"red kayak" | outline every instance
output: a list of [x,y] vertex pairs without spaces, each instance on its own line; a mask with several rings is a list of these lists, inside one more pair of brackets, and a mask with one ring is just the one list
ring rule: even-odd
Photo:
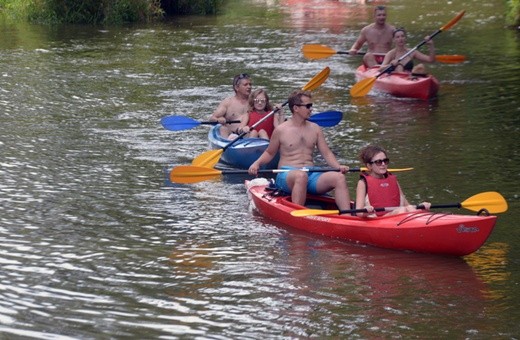
[[294,228],[325,236],[389,249],[415,251],[413,252],[458,256],[463,256],[474,252],[482,246],[492,232],[496,222],[497,216],[462,215],[446,213],[436,213],[429,211],[419,211],[375,218],[365,218],[343,214],[298,217],[291,215],[292,211],[306,208],[321,209],[337,209],[333,199],[325,196],[315,196],[309,195],[305,207],[291,203],[290,196],[276,195],[274,191],[266,187],[266,179],[256,179],[252,181],[246,181],[249,199],[257,211],[264,216],[274,221],[280,222]]
[[[373,88],[377,90],[397,97],[421,99],[426,100],[436,96],[439,89],[439,82],[435,77],[431,75],[416,77],[411,77],[411,73],[391,72],[393,73],[380,75],[375,82]],[[380,72],[379,67],[368,68],[362,65],[357,68],[355,75],[358,82],[364,79],[377,76]]]

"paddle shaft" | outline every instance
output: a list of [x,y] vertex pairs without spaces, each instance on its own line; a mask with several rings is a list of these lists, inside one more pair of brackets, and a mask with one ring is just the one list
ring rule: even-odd
[[[337,51],[330,47],[324,45],[312,44],[304,45],[302,49],[305,57],[309,59],[321,59],[330,57],[335,54],[348,55],[353,55],[348,51]],[[447,63],[451,64],[464,62],[466,59],[466,57],[462,55],[436,55],[435,60],[442,63]],[[385,56],[387,53],[373,53],[373,55],[381,56]],[[357,52],[356,55],[362,56],[367,54],[367,52]]]
[[[219,123],[215,121],[202,121],[198,123],[200,124],[213,125],[215,125]],[[233,120],[231,121],[226,121],[226,124],[234,124],[241,123],[241,121],[239,120]]]
[[[227,148],[235,143],[240,139],[246,135],[246,133],[242,133],[234,140],[221,149],[208,151],[198,156],[192,161],[192,165],[199,166],[212,167],[216,165],[220,159],[221,156]],[[326,67],[312,78],[301,90],[306,90],[311,91],[320,86],[328,77],[330,73],[330,67]],[[280,108],[275,109],[251,127],[256,129],[256,126],[262,122],[276,112]],[[282,107],[288,104],[287,100],[282,106]]]
[[[376,75],[372,77],[364,79],[358,82],[350,89],[350,93],[352,97],[358,97],[366,95],[371,89],[375,83],[378,78],[383,74],[392,72],[395,68],[394,64],[390,64],[381,71]],[[397,60],[397,63],[400,63],[403,59],[408,57],[411,53],[415,52],[418,48],[425,44],[432,39],[442,31],[450,28],[457,23],[464,14],[464,11],[462,11],[447,24],[442,27],[429,36],[429,38],[424,40],[420,43],[411,49]]]
[[[310,168],[288,169],[259,169],[257,173],[277,173],[288,172],[293,170],[297,170],[311,172],[327,172],[332,171],[337,172],[341,170],[338,168],[326,168],[312,167]],[[235,170],[214,170],[216,174],[248,174],[248,170],[242,169]],[[357,172],[366,171],[368,168],[353,167],[355,168],[349,168],[348,172]],[[389,169],[389,171],[394,172],[405,171],[412,170],[412,168],[398,168],[396,169]]]
[[[275,109],[263,117],[258,121],[250,127],[250,130],[253,130],[272,115],[281,110],[279,109],[281,108],[275,108]],[[233,140],[221,149],[224,151],[235,143],[240,139],[244,137],[248,132],[242,132],[237,138]],[[287,101],[280,106],[282,107],[286,106],[289,102]],[[324,112],[324,114],[326,113],[328,112]]]
[[[305,171],[312,172],[323,172],[336,171],[340,171],[340,169],[338,168],[312,168],[310,169],[303,168],[299,169],[293,169],[295,170]],[[256,172],[265,174],[270,173],[277,173],[288,172],[292,170],[292,169],[260,169]],[[248,170],[223,170],[222,169],[221,174],[248,174]],[[358,172],[362,170],[359,168],[352,168],[354,169],[349,169],[349,172]]]
[[[306,84],[302,90],[314,88],[316,84],[319,86],[328,76],[330,70],[327,66],[317,75]],[[256,127],[282,108],[276,108],[250,127],[252,129],[256,128]],[[226,151],[225,150],[247,134],[247,132],[243,132],[235,139],[222,148],[222,152]],[[288,100],[281,105],[282,107],[286,106],[289,102]],[[323,77],[324,73],[327,76]]]
[[[444,208],[464,208],[472,211],[479,212],[482,210],[486,210],[487,212],[492,214],[505,212],[508,208],[507,202],[501,194],[497,192],[490,191],[486,192],[482,192],[472,196],[462,202],[458,203],[431,205],[429,209]],[[345,214],[349,213],[368,212],[366,209],[334,210],[309,209],[293,210],[290,214],[297,217]],[[377,212],[384,211],[392,211],[400,207],[379,207],[373,210]],[[415,206],[416,209],[425,209],[424,205],[420,204]]]
[[[464,11],[462,11],[447,24],[437,30],[432,34],[430,35],[428,39],[425,39],[420,43],[411,49],[406,53],[398,59],[398,63],[407,57],[412,53],[432,39],[437,35],[442,32],[442,31],[450,28],[457,23],[464,14]],[[376,77],[376,78],[383,74],[387,72],[391,72],[396,67],[392,65],[391,65],[388,67],[379,74]]]
[[[453,208],[451,207],[461,208],[461,204],[459,203],[455,203],[453,204],[433,205],[429,208],[431,209],[440,208]],[[364,208],[360,209],[339,210],[339,214],[355,213],[368,212],[368,210]],[[398,209],[400,207],[377,207],[379,208],[374,208],[374,212],[379,212],[390,211]],[[415,206],[416,209],[425,209],[424,205],[420,204]]]
[[[437,62],[446,63],[460,63],[465,61],[466,57],[462,55],[436,55],[435,57]],[[347,51],[337,51],[336,54],[349,55],[351,54]],[[385,53],[373,53],[373,55],[382,56],[386,55],[385,54]],[[359,52],[356,54],[362,56],[366,54],[366,52]]]
[[[275,108],[275,109],[263,117],[258,121],[250,127],[250,131],[254,129],[263,122],[278,111],[281,109],[279,108]],[[242,132],[238,137],[233,140],[227,144],[227,145],[222,148],[222,151],[224,151],[228,148],[233,145],[247,134],[249,132]],[[282,106],[282,107],[288,104],[287,100]]]

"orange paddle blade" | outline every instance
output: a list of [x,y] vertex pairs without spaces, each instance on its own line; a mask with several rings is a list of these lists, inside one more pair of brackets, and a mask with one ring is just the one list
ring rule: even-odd
[[203,153],[198,156],[193,160],[191,164],[194,166],[198,166],[203,167],[212,168],[219,162],[220,158],[224,151],[224,149],[218,149],[214,150],[210,150]]
[[203,167],[192,166],[186,165],[188,166],[178,166],[173,168],[170,173],[170,180],[171,182],[188,184],[186,183],[195,183],[207,180],[218,179],[222,173],[221,171],[209,168]]
[[370,77],[372,78],[367,78],[360,81],[353,85],[351,89],[350,88],[350,93],[352,97],[362,97],[368,94],[372,88],[377,79],[377,77]]
[[478,211],[482,209],[485,209],[494,214],[504,212],[508,210],[508,205],[505,199],[500,193],[496,192],[484,192],[475,195],[467,199],[461,203],[461,207],[474,211]]
[[436,61],[443,63],[460,63],[465,61],[466,60],[466,56],[462,55],[438,55],[435,57]]
[[320,86],[328,78],[330,73],[330,69],[329,67],[325,67],[325,68],[312,78],[302,89],[302,90],[306,91],[310,91],[314,90]]
[[455,17],[449,22],[447,24],[440,28],[441,31],[444,31],[449,29],[457,23],[462,17],[465,13],[465,11],[463,10]]
[[324,45],[314,44],[303,45],[302,50],[305,58],[310,59],[321,59],[329,57],[337,53],[336,50]]
[[[469,210],[477,212],[484,209],[493,214],[504,212],[508,210],[508,206],[503,196],[497,192],[485,192],[474,195],[461,203],[435,205],[431,205],[431,209],[444,208],[458,208],[462,207]],[[291,212],[292,216],[300,217],[326,215],[334,215],[341,214],[339,210],[304,209],[303,209],[299,210],[295,210]],[[378,208],[375,210],[391,210],[396,208],[394,207],[387,208]],[[419,208],[424,209],[424,207],[418,206],[416,207]],[[343,212],[348,212],[352,210],[348,210]]]

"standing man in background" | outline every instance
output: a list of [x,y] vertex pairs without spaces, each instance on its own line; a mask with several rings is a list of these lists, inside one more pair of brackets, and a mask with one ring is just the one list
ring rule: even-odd
[[385,6],[376,6],[374,10],[374,23],[368,25],[363,28],[362,29],[359,36],[356,41],[349,50],[349,55],[356,55],[361,47],[366,43],[368,44],[367,52],[363,58],[363,62],[366,67],[371,67],[379,65],[383,62],[385,54],[392,48],[394,26],[387,24],[386,19],[387,15]]

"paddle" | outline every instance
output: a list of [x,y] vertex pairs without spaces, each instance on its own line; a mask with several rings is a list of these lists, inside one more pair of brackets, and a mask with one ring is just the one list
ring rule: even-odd
[[326,112],[316,113],[318,114],[313,114],[308,120],[317,124],[322,127],[332,127],[337,125],[343,118],[343,113],[339,111],[324,111]]
[[[320,59],[327,58],[335,54],[341,54],[347,55],[351,54],[347,51],[337,51],[329,47],[324,45],[314,44],[307,44],[302,47],[302,50],[305,57],[309,59]],[[465,61],[466,57],[463,55],[436,55],[436,61],[443,63],[460,63]],[[359,53],[358,51],[357,55],[363,55],[367,53]]]
[[[203,153],[197,157],[192,161],[192,165],[197,166],[202,166],[210,168],[214,167],[219,161],[221,156],[226,149],[235,143],[242,138],[247,134],[246,132],[242,133],[235,139],[229,143],[223,148],[215,150],[211,150]],[[315,89],[319,87],[328,77],[330,73],[330,67],[326,67],[312,78],[302,89],[310,91]],[[272,115],[280,109],[275,109],[265,116],[260,120],[251,126],[251,129],[253,129],[267,119]],[[288,104],[288,100],[282,104],[282,107]]]
[[[198,121],[188,117],[175,115],[174,115],[161,118],[161,123],[164,128],[168,130],[175,131],[179,131],[184,130],[191,129],[198,126],[202,124],[213,125],[219,124],[218,122],[206,121]],[[343,113],[338,111],[327,111],[319,113],[312,115],[309,119],[309,121],[313,122],[323,127],[331,127],[337,125],[341,121],[343,117]],[[232,121],[227,121],[226,124],[240,123],[239,119]]]
[[[497,192],[483,192],[470,197],[461,203],[457,203],[436,205],[431,205],[430,209],[443,208],[464,208],[473,211],[479,211],[485,208],[488,212],[493,214],[500,213],[507,211],[508,207],[507,203],[502,195]],[[291,216],[301,217],[323,215],[331,215],[366,212],[366,209],[334,210],[306,209],[302,209],[300,210],[295,210],[291,212]],[[399,207],[383,207],[373,209],[377,212],[394,210]],[[416,205],[416,209],[425,209],[424,205]]]
[[[170,173],[170,181],[177,183],[193,183],[220,178],[221,175],[228,174],[248,174],[248,170],[218,170],[206,167],[188,165],[186,166],[180,166],[174,167]],[[288,169],[260,169],[257,173],[277,173],[291,171]],[[309,170],[302,167],[302,171],[318,172],[339,171],[337,168],[320,168]],[[408,171],[414,168],[399,168],[397,169],[388,169],[388,171],[393,172]],[[367,171],[367,168],[359,168],[350,168],[349,172]]]
[[[173,116],[168,116],[161,118],[161,124],[165,129],[173,131],[177,131],[190,129],[198,126],[204,124],[211,125],[215,125],[219,123],[215,121],[198,121],[188,117],[175,115],[171,115]],[[240,120],[234,120],[232,121],[226,121],[226,124],[240,123]]]
[[[361,97],[366,95],[371,89],[378,77],[386,73],[389,73],[395,69],[394,65],[389,65],[375,76],[374,77],[366,78],[353,85],[354,86],[350,89],[350,93],[352,97]],[[461,12],[445,25],[443,26],[431,35],[430,35],[429,39],[433,39],[437,35],[443,31],[447,30],[457,23],[461,18],[464,15],[465,11],[461,11]],[[423,40],[423,41],[411,49],[397,60],[399,62],[406,58],[412,53],[423,45],[427,43],[427,40]]]

